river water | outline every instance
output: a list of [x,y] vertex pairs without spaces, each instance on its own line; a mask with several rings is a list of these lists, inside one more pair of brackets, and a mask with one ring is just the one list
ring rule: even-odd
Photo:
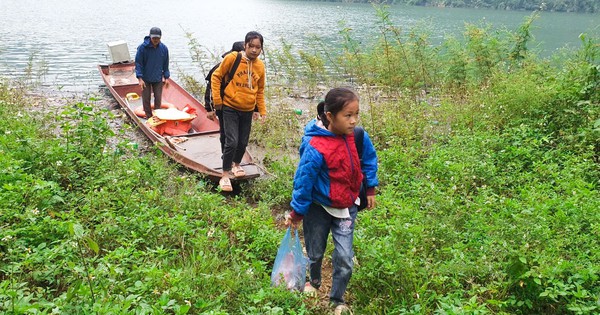
[[[0,24],[3,36],[0,52],[0,74],[11,77],[22,77],[27,69],[44,70],[43,85],[48,90],[95,92],[102,83],[96,67],[100,63],[110,63],[107,42],[126,40],[132,59],[136,48],[152,26],[162,27],[163,41],[170,49],[172,74],[175,80],[181,73],[192,74],[198,79],[202,77],[190,57],[186,32],[190,33],[210,52],[220,53],[230,48],[232,41],[241,40],[247,31],[256,30],[264,35],[266,49],[277,49],[282,39],[300,49],[314,34],[333,42],[338,41],[339,24],[341,20],[366,42],[375,34],[377,17],[372,6],[367,4],[270,0],[156,0],[136,1],[126,0],[0,0],[4,11]],[[389,10],[393,23],[405,31],[422,24],[432,29],[432,41],[439,41],[448,36],[460,36],[466,23],[488,23],[499,29],[505,27],[514,31],[531,12],[400,6],[391,6]],[[576,48],[580,46],[579,34],[585,32],[597,38],[600,34],[600,16],[591,14],[542,12],[534,24],[535,47],[542,56],[548,56],[561,47]]]

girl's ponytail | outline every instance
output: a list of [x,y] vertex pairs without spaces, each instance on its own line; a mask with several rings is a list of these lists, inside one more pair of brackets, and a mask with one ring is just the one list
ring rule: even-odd
[[325,101],[320,101],[317,106],[317,119],[321,121],[323,124],[325,128],[327,128],[329,124],[329,122],[326,116],[325,109]]

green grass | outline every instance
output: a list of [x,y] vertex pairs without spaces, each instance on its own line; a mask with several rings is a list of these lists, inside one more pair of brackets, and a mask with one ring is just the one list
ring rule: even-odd
[[[464,46],[450,41],[435,48],[416,32],[403,35],[388,27],[384,10],[378,12],[388,41],[358,46],[347,29],[339,34],[346,44],[340,53],[295,54],[290,48],[268,58],[282,73],[307,60],[316,74],[323,69],[350,69],[365,109],[360,118],[377,146],[380,164],[377,208],[360,213],[355,236],[356,265],[347,296],[355,314],[590,314],[600,312],[600,105],[600,49],[595,38],[584,37],[582,50],[555,60],[539,60],[525,51],[518,52],[525,59],[511,59],[511,41],[484,28],[467,27]],[[292,101],[278,101],[289,92],[281,84],[270,85],[267,92],[272,98],[268,123],[253,125],[252,143],[265,150],[264,166],[269,175],[243,184],[239,196],[226,196],[215,191],[213,185],[197,174],[183,172],[156,149],[144,154],[127,146],[128,139],[109,126],[112,115],[96,106],[94,97],[79,103],[66,102],[57,113],[30,110],[36,101],[24,95],[26,89],[18,82],[0,81],[0,115],[7,118],[0,127],[0,311],[9,314],[325,314],[328,308],[299,294],[270,287],[270,271],[282,236],[281,217],[289,204],[302,127],[312,115],[295,116]],[[314,92],[318,84],[330,86],[349,83],[323,73],[309,78],[303,89]],[[380,66],[392,60],[404,62],[393,69]]]

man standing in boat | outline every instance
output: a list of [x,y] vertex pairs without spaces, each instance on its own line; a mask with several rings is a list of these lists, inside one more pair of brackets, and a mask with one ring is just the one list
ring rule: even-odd
[[154,94],[154,109],[161,109],[162,87],[168,88],[168,83],[167,79],[170,77],[169,66],[169,54],[167,46],[161,42],[162,33],[160,28],[156,27],[152,27],[148,36],[144,37],[144,42],[138,46],[135,59],[136,67],[136,76],[139,80],[139,84],[142,89],[143,108],[147,119],[152,118],[151,93]]

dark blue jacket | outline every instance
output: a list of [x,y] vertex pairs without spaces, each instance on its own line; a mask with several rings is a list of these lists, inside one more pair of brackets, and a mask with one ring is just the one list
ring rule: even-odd
[[162,42],[155,48],[152,44],[149,36],[146,36],[143,43],[138,46],[135,59],[136,67],[136,77],[141,78],[146,82],[153,83],[161,82],[163,78],[167,79],[170,77],[169,66],[169,54],[167,46],[162,43]]

